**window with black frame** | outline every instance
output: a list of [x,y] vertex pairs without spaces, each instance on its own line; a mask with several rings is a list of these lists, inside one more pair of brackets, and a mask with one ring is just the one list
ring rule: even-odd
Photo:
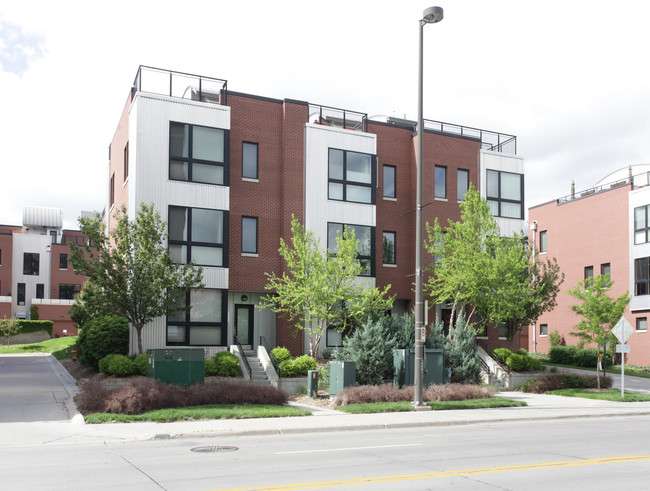
[[375,204],[376,176],[375,178],[376,157],[369,154],[330,148],[328,155],[328,198],[332,200],[362,203]]
[[228,211],[211,209],[169,206],[168,224],[169,230],[168,242],[171,255],[175,263],[185,264],[192,262],[197,265],[206,266],[227,267],[228,255],[226,248],[228,235]]
[[359,241],[357,258],[363,267],[360,276],[375,277],[374,258],[375,249],[374,238],[374,227],[337,223],[328,223],[327,245],[328,251],[335,254],[337,251],[337,237],[342,236],[345,228],[352,230],[355,234],[355,238]]
[[39,275],[40,253],[24,253],[23,272],[24,275],[32,275],[36,276]]
[[228,132],[222,129],[174,122],[170,122],[169,168],[169,179],[227,186],[229,182],[227,159],[228,153]]
[[523,219],[523,206],[524,200],[523,175],[509,172],[492,170],[487,170],[487,201],[491,212],[493,216],[508,218]]
[[219,289],[200,289],[187,292],[183,297],[178,300],[178,306],[191,305],[191,309],[178,311],[167,316],[167,345],[212,346],[225,346],[227,342],[227,291]]
[[640,244],[650,242],[650,227],[648,215],[649,205],[634,208],[634,224],[635,228],[634,235],[634,244]]
[[634,272],[635,276],[635,288],[634,295],[639,296],[650,295],[650,257],[636,258],[634,264],[635,268]]

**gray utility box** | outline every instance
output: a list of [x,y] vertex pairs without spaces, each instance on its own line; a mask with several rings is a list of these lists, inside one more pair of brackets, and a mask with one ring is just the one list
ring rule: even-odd
[[318,393],[318,370],[308,370],[307,391],[307,395],[313,398],[317,397]]
[[[394,376],[394,385],[398,387],[414,385],[415,359],[415,349],[393,350]],[[443,384],[446,380],[446,371],[444,365],[444,350],[440,349],[426,349],[423,362],[423,367],[424,371],[423,378],[423,386],[428,386],[434,384]]]
[[204,349],[189,348],[191,349],[151,349],[147,350],[147,377],[152,378],[168,384],[172,384],[181,385],[187,387],[195,384],[204,382],[205,365],[204,360]]
[[329,372],[330,380],[329,393],[331,398],[346,387],[355,385],[356,381],[356,363],[349,361],[333,361],[329,363]]

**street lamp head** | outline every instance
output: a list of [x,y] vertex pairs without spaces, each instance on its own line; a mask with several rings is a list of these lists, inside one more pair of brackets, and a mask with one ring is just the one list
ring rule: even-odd
[[425,23],[436,23],[442,21],[444,16],[443,8],[435,6],[434,7],[430,7],[423,11],[423,17],[422,21]]

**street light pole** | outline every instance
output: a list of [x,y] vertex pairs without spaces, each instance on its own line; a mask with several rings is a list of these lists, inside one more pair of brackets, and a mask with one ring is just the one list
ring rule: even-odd
[[423,115],[423,29],[426,24],[440,22],[443,18],[443,9],[439,7],[429,7],[423,12],[423,17],[419,22],[419,65],[418,88],[417,154],[416,159],[417,172],[416,193],[417,206],[416,211],[416,269],[415,274],[416,278],[415,291],[415,343],[414,398],[413,404],[417,410],[430,408],[423,402],[424,340],[424,333],[425,327],[423,323],[424,314],[423,287],[423,218],[422,210],[423,206],[423,134],[424,130]]

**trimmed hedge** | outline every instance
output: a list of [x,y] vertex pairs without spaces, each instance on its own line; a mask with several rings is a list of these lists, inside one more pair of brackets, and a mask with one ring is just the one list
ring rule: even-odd
[[[598,350],[594,348],[584,349],[577,348],[576,346],[554,346],[550,349],[549,358],[551,363],[591,368],[596,366],[598,359]],[[608,352],[606,355],[605,362],[608,366],[612,364],[611,356]]]
[[510,369],[516,372],[541,371],[543,369],[543,365],[540,360],[532,357],[530,355],[526,350],[521,349],[514,353],[510,350],[506,348],[497,348],[493,350],[497,356],[503,360]]
[[271,352],[279,366],[283,361],[287,360],[291,360],[291,354],[289,350],[285,347],[276,347],[271,350]]
[[53,330],[53,321],[49,320],[24,320],[20,319],[19,321],[21,328],[20,333],[29,333],[33,332],[44,331],[48,332],[50,336],[52,336]]
[[228,351],[219,351],[214,357],[216,368],[216,375],[227,377],[233,377],[238,375],[240,367],[239,365],[239,361],[236,355]]

